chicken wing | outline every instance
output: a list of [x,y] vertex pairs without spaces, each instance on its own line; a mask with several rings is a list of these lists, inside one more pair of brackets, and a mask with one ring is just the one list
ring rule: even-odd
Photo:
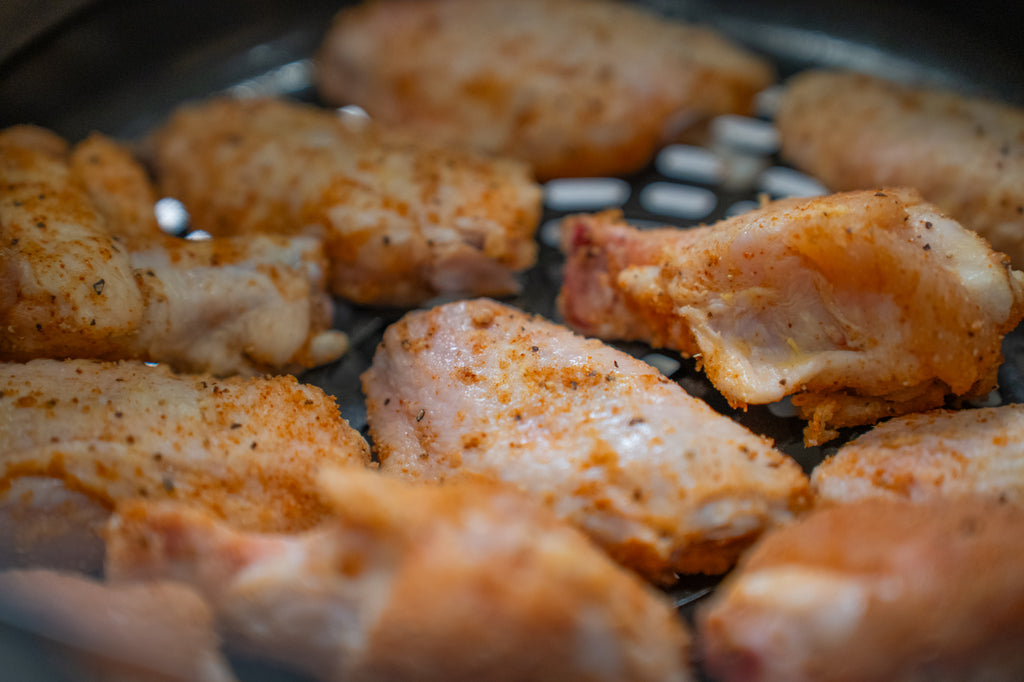
[[542,178],[581,175],[622,175],[642,168],[658,148],[688,126],[721,113],[749,113],[754,95],[775,80],[772,65],[707,28],[684,24],[626,3],[603,0],[442,0],[427,2],[377,0],[341,11],[328,33],[317,57],[319,93],[335,104],[357,104],[384,122],[403,125],[427,138],[526,160]]
[[322,484],[335,514],[320,527],[300,535],[253,535],[230,529],[208,515],[170,503],[131,503],[118,510],[108,529],[108,573],[114,580],[168,578],[194,585],[213,605],[226,639],[237,648],[284,663],[324,680],[674,680],[689,680],[687,632],[664,598],[606,559],[586,538],[513,490],[478,481],[421,487],[368,471],[327,471]]
[[924,197],[987,239],[995,250],[1008,254],[1017,267],[1024,267],[1024,111],[998,102],[960,96],[956,93],[908,87],[870,76],[841,72],[811,71],[795,77],[787,85],[777,117],[783,156],[796,166],[812,174],[836,191],[891,185],[915,187]]
[[182,108],[151,138],[152,160],[163,192],[185,202],[194,226],[215,235],[246,234],[255,232],[310,233],[323,236],[331,265],[330,286],[337,295],[365,304],[413,305],[441,293],[509,294],[519,288],[513,274],[534,264],[537,248],[533,238],[540,212],[540,191],[523,164],[442,150],[366,122],[353,123],[330,111],[286,101],[221,99]]
[[676,572],[725,572],[741,551],[767,527],[789,520],[805,503],[808,482],[796,463],[771,447],[771,443],[717,413],[645,363],[597,341],[586,341],[562,327],[489,300],[474,300],[411,313],[388,329],[363,380],[372,439],[384,473],[435,482],[464,472],[514,483],[584,530],[619,561],[655,581],[672,582]]
[[3,563],[22,565],[45,564],[89,569],[101,555],[94,530],[117,501],[136,497],[192,501],[243,529],[265,531],[288,531],[309,528],[323,518],[328,508],[318,497],[313,479],[322,463],[368,465],[370,447],[340,416],[333,400],[316,387],[300,384],[292,377],[216,380],[208,375],[176,376],[162,366],[150,367],[142,363],[36,360],[26,364],[0,364],[0,557]]
[[[196,242],[168,238],[156,229],[143,171],[108,142],[94,137],[70,155],[65,142],[46,130],[22,126],[0,131],[0,326],[0,360],[23,360],[37,357],[131,359],[167,362],[182,371],[209,371],[220,375],[275,370],[295,370],[337,359],[347,348],[347,337],[331,329],[331,303],[325,292],[326,264],[321,243],[311,237],[264,237]],[[143,208],[148,200],[148,219]]]
[[58,679],[93,680],[111,682],[231,682],[235,678],[220,651],[211,611],[198,594],[185,586],[168,582],[109,586],[79,575],[39,570],[0,572],[0,614],[23,629],[39,636],[39,651],[52,666],[67,674]]
[[836,436],[835,427],[872,423],[882,418],[942,406],[948,396],[979,397],[994,389],[1003,338],[1024,316],[1024,276],[978,237],[938,211],[913,190],[887,189],[838,194],[823,198],[782,200],[714,225],[686,230],[637,230],[623,223],[617,213],[570,217],[563,222],[562,233],[567,260],[559,307],[568,323],[584,333],[619,339],[638,339],[698,356],[708,377],[734,407],[773,402],[789,395],[808,423],[804,440],[815,445]]
[[714,678],[726,682],[814,682],[1008,680],[1024,677],[1024,577],[1019,566],[1024,542],[1024,509],[964,497],[928,505],[876,500],[818,510],[803,519],[764,538],[698,615],[699,633],[707,669]]
[[817,467],[812,476],[812,488],[819,502],[847,503],[854,500],[877,497],[923,501],[969,495],[985,497],[1024,506],[1024,405],[1015,404],[998,407],[953,411],[942,410],[897,418],[884,423],[840,448],[838,452]]

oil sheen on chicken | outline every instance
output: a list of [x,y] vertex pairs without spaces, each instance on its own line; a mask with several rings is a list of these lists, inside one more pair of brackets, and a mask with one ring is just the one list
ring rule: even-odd
[[705,373],[734,407],[768,403],[790,396],[808,423],[804,440],[812,444],[830,440],[838,427],[872,423],[882,418],[942,406],[948,397],[984,397],[995,387],[1002,339],[1024,316],[1024,274],[1012,269],[1004,255],[993,252],[985,241],[928,204],[914,190],[886,189],[838,194],[822,198],[781,200],[710,226],[688,229],[641,230],[629,226],[615,213],[568,217],[562,224],[563,248],[568,257],[559,305],[568,324],[583,333],[613,339],[637,339],[699,357]]
[[607,559],[585,537],[518,492],[478,480],[436,486],[417,485],[363,470],[327,471],[321,482],[334,514],[319,527],[299,535],[242,534],[208,515],[173,503],[130,503],[119,509],[110,523],[107,571],[114,581],[166,578],[192,585],[212,604],[225,638],[235,648],[288,665],[322,680],[518,681],[621,680],[684,682],[690,679],[687,632],[665,597]]
[[724,573],[742,550],[766,528],[787,521],[806,504],[807,481],[795,462],[773,448],[770,442],[717,413],[649,365],[596,340],[585,340],[563,327],[490,300],[480,299],[414,312],[388,328],[363,382],[372,439],[384,473],[432,482],[470,473],[515,484],[584,530],[619,561],[655,581],[671,582],[677,572]]

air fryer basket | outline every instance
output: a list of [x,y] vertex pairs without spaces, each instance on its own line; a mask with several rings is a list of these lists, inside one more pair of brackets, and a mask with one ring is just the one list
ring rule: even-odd
[[[178,102],[223,91],[272,93],[317,102],[310,80],[310,58],[341,0],[294,3],[266,0],[209,0],[204,3],[89,1],[45,3],[49,15],[39,17],[41,4],[18,1],[0,9],[0,126],[36,122],[76,141],[94,129],[124,139],[136,138],[158,123]],[[834,7],[812,2],[718,2],[647,0],[642,3],[671,16],[708,23],[774,60],[783,78],[809,66],[842,66],[895,78],[949,86],[1018,103],[1024,102],[1024,70],[1013,46],[1010,27],[1024,24],[1024,11],[1014,3],[974,2],[971,15],[954,3],[892,4],[853,2]],[[672,146],[663,151],[647,169],[628,177],[581,182],[557,180],[546,187],[539,263],[523,276],[523,292],[510,303],[557,320],[554,297],[559,287],[562,259],[554,236],[558,218],[566,214],[618,206],[633,223],[687,226],[711,222],[754,205],[759,195],[782,196],[824,191],[779,161],[770,120],[775,91],[762,94],[757,118],[726,117],[713,123],[710,148]],[[808,471],[854,431],[823,448],[803,447],[802,422],[790,416],[785,405],[755,406],[734,412],[690,360],[636,343],[618,346],[652,363],[689,391],[756,432],[769,436]],[[334,395],[350,424],[366,433],[366,414],[358,379],[369,363],[384,328],[405,312],[357,307],[339,301],[334,325],[350,334],[352,350],[338,362],[311,371],[300,377]],[[5,624],[0,613],[0,669],[24,671],[18,679],[59,679],[55,671],[22,655],[32,643],[17,622]],[[1020,328],[1005,340],[999,391],[989,397],[988,405],[1024,401],[1024,332]],[[685,617],[714,586],[714,578],[684,578],[670,591]],[[241,660],[237,671],[244,680],[294,679],[291,675]]]

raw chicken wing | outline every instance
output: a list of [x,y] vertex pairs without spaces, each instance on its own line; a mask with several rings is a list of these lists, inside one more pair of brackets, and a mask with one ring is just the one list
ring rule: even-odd
[[955,93],[911,87],[860,74],[812,70],[794,77],[787,85],[776,120],[780,133],[782,153],[792,164],[816,176],[834,190],[854,190],[887,185],[915,187],[929,201],[987,239],[995,250],[1008,254],[1016,267],[1024,267],[1024,110],[993,101],[965,97]]
[[540,191],[523,164],[447,151],[361,120],[346,119],[331,111],[286,101],[218,99],[180,109],[151,140],[153,162],[163,192],[185,202],[194,226],[217,236],[263,232],[323,236],[331,266],[330,285],[335,294],[363,304],[412,305],[437,295],[466,292],[493,295],[512,293],[519,288],[513,274],[532,265],[536,257],[535,231],[540,211]]
[[620,175],[642,168],[658,148],[688,126],[722,113],[749,113],[754,95],[775,80],[771,65],[709,29],[675,21],[628,3],[605,0],[447,0],[375,0],[341,11],[327,35],[317,58],[319,93],[335,104],[358,104],[383,122],[402,125],[429,139],[523,159],[543,178],[571,175]]
[[845,503],[859,499],[879,497],[923,501],[970,495],[989,498],[1024,506],[1024,405],[1015,404],[998,407],[955,411],[941,410],[891,419],[847,444],[815,469],[812,478],[812,487],[819,502]]
[[0,572],[0,610],[15,626],[39,636],[35,641],[51,667],[65,673],[59,679],[116,682],[230,682],[235,678],[220,651],[211,611],[199,595],[184,585],[167,582],[126,585],[106,585],[80,575],[39,570]]
[[24,364],[0,364],[0,558],[5,565],[56,565],[87,569],[95,566],[102,553],[94,531],[118,501],[133,498],[188,500],[242,528],[263,531],[290,531],[313,527],[328,511],[315,490],[315,475],[322,464],[368,465],[369,449],[364,439],[341,418],[333,400],[316,387],[299,384],[292,377],[217,380],[208,375],[175,376],[165,368],[130,362],[116,364],[85,360],[37,360]]
[[336,359],[348,346],[343,333],[330,330],[332,305],[324,290],[326,267],[322,245],[313,238],[263,237],[203,242],[185,241],[162,235],[154,222],[152,194],[141,168],[109,141],[95,136],[70,153],[65,142],[46,130],[23,126],[0,131],[0,326],[0,360],[26,360],[38,357],[81,357],[162,361],[182,371],[209,371],[220,375],[275,370],[295,370]]
[[698,614],[699,634],[708,673],[721,682],[895,682],[1024,679],[1024,573],[1019,569],[1024,541],[1024,509],[968,498],[927,504],[873,500],[819,510],[789,526],[766,536]]
[[723,573],[765,528],[787,521],[806,504],[807,481],[797,465],[765,440],[717,413],[645,363],[597,341],[588,341],[559,326],[488,299],[447,304],[429,311],[412,312],[387,330],[363,382],[372,439],[384,473],[433,482],[468,473],[515,484],[585,531],[619,561],[655,581],[672,582],[677,572]]
[[121,507],[110,523],[107,571],[113,580],[167,578],[194,585],[213,606],[227,641],[238,649],[294,667],[323,680],[356,681],[585,680],[688,680],[688,634],[664,597],[609,561],[580,534],[516,492],[489,483],[466,481],[439,486],[418,486],[368,471],[328,471],[322,482],[335,514],[318,528],[299,535],[255,535],[232,530],[208,515],[171,503],[132,503]]
[[979,238],[927,203],[914,190],[884,189],[805,199],[781,200],[710,226],[684,230],[664,229],[644,231],[627,226],[616,213],[569,217],[563,223],[563,248],[568,256],[559,306],[567,322],[583,333],[618,339],[638,339],[698,356],[706,374],[734,407],[774,402],[789,395],[809,424],[804,437],[811,444],[825,442],[836,435],[835,427],[872,423],[882,418],[941,406],[949,396],[982,397],[995,387],[1003,337],[1024,317],[1024,276]]

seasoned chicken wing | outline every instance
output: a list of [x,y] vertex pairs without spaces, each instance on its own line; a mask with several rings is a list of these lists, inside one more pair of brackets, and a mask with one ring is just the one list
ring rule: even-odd
[[37,357],[76,357],[165,361],[182,371],[207,371],[222,375],[272,370],[295,370],[336,359],[348,346],[344,333],[330,330],[332,305],[324,290],[327,269],[322,245],[314,238],[273,236],[192,242],[167,237],[154,225],[152,197],[142,170],[110,141],[93,137],[70,154],[64,141],[46,130],[22,126],[0,131],[0,329],[0,360],[26,360]]
[[839,194],[822,198],[781,200],[710,226],[684,230],[666,229],[643,231],[628,226],[614,213],[570,217],[563,222],[563,247],[568,257],[559,305],[568,323],[584,333],[619,339],[638,339],[700,357],[706,375],[734,406],[768,403],[791,395],[802,416],[810,421],[804,436],[809,443],[821,443],[836,435],[834,427],[873,423],[881,418],[941,406],[948,396],[975,397],[986,395],[995,385],[1003,338],[1024,316],[1024,276],[978,237],[927,203],[914,190],[886,189]]
[[851,190],[887,185],[915,187],[929,201],[987,239],[995,250],[1007,253],[1017,267],[1024,267],[1024,110],[993,101],[966,97],[950,92],[910,87],[870,76],[845,72],[809,71],[789,80],[777,117],[783,155],[796,166],[816,176],[834,190]]
[[764,538],[698,615],[699,634],[707,668],[714,679],[726,682],[817,682],[1010,680],[1024,677],[1024,575],[1019,568],[1024,539],[1024,511],[1014,506],[963,498],[928,504],[872,500],[820,510]]
[[429,311],[412,312],[387,330],[369,369],[363,376],[371,435],[384,473],[436,482],[465,472],[515,484],[588,533],[617,560],[656,581],[671,582],[677,572],[724,573],[742,550],[766,528],[787,521],[806,504],[807,482],[796,463],[771,447],[771,443],[717,413],[645,363],[597,341],[588,341],[559,326],[487,299],[447,304]]
[[491,680],[512,682],[518,680],[689,680],[687,632],[664,598],[609,561],[579,533],[515,491],[480,481],[421,487],[367,471],[328,471],[322,483],[335,513],[318,528],[299,535],[260,535],[238,532],[206,514],[171,503],[130,503],[119,509],[109,525],[107,571],[113,580],[167,578],[194,585],[212,604],[227,640],[239,649],[286,664],[325,680]]
[[103,584],[81,575],[40,570],[0,572],[0,613],[22,629],[38,636],[39,654],[43,654],[52,667],[66,674],[58,679],[92,680],[108,682],[230,682],[236,678],[221,653],[210,609],[198,594],[184,585],[167,582],[120,585]]
[[845,503],[859,499],[875,497],[924,501],[969,495],[989,498],[1024,506],[1024,405],[1016,404],[998,407],[955,411],[941,410],[891,419],[840,448],[838,452],[817,467],[812,476],[812,488],[819,502]]
[[375,0],[339,13],[318,54],[317,82],[322,96],[336,104],[357,104],[384,122],[402,125],[426,137],[487,152],[511,156],[531,163],[540,177],[626,174],[645,165],[658,147],[687,126],[722,113],[749,113],[754,95],[774,81],[774,70],[767,62],[706,28],[685,24],[626,3],[603,0],[438,0],[426,2]]
[[442,293],[508,294],[519,288],[513,274],[532,265],[536,257],[535,231],[540,211],[540,191],[523,164],[443,150],[364,121],[353,123],[328,110],[284,101],[219,99],[182,108],[151,138],[152,158],[163,192],[185,202],[194,226],[215,235],[269,232],[323,236],[331,266],[330,283],[333,293],[363,304],[412,305]]
[[322,464],[369,464],[369,445],[340,416],[333,400],[316,387],[300,384],[292,377],[217,380],[208,375],[173,375],[164,366],[151,367],[141,363],[37,360],[23,364],[0,364],[0,562],[9,565],[42,564],[90,568],[102,554],[94,531],[118,501],[137,497],[191,501],[242,528],[263,531],[290,531],[313,527],[328,511],[315,490],[315,476]]

